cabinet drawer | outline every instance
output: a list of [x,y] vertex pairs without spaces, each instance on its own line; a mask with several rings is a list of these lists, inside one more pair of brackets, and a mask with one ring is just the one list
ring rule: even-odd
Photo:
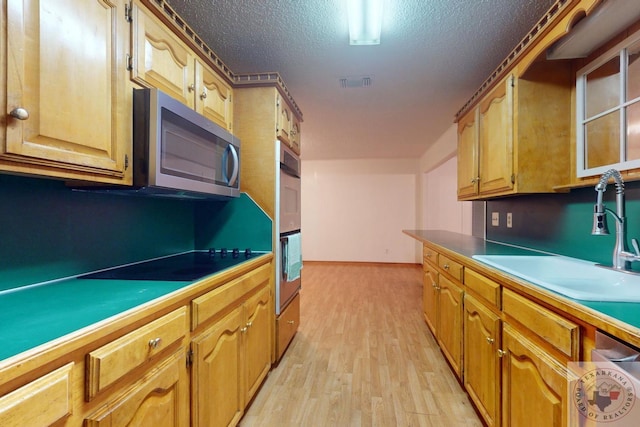
[[185,336],[188,328],[186,307],[182,307],[137,329],[89,353],[87,357],[87,394],[89,401],[101,391],[124,376],[129,372],[142,365],[148,360]]
[[580,336],[579,327],[572,322],[531,301],[508,289],[503,289],[503,312],[519,322],[552,346],[568,357],[572,360],[577,360],[579,355]]
[[71,374],[74,363],[70,363],[35,380],[0,398],[0,426],[7,427],[38,426],[50,425],[72,414],[72,387]]
[[288,345],[297,331],[300,320],[300,294],[298,293],[277,319],[276,323],[277,339],[277,359],[279,360],[284,353]]
[[232,304],[238,301],[249,292],[269,281],[271,274],[271,268],[272,264],[268,263],[247,274],[217,288],[193,300],[191,304],[192,312],[191,327],[193,331],[202,324],[228,311]]
[[438,257],[438,266],[449,274],[456,279],[461,282],[463,281],[463,271],[464,269],[462,265],[452,260],[441,254]]
[[425,262],[427,262],[431,263],[435,265],[438,265],[438,253],[425,245],[423,245],[423,258]]
[[467,289],[469,289],[499,309],[501,306],[501,286],[497,283],[470,269],[464,269],[464,283]]

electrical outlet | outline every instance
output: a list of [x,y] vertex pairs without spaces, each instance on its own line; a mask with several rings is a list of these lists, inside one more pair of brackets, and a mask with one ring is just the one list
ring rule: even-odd
[[496,226],[495,227],[499,226],[499,212],[492,212],[491,221],[492,226]]
[[506,215],[506,227],[508,228],[512,228],[512,213],[510,212],[509,211]]

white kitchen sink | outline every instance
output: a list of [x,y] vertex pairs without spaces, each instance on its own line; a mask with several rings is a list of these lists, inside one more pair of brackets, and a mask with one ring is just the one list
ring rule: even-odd
[[640,302],[640,276],[604,268],[595,263],[561,256],[473,255],[474,259],[526,280],[535,284],[571,298],[590,301]]

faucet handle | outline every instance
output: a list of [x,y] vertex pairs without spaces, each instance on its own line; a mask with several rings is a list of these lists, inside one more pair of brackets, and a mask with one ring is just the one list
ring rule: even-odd
[[633,238],[632,240],[631,238],[631,242],[636,256],[640,257],[640,247],[639,247],[637,239]]

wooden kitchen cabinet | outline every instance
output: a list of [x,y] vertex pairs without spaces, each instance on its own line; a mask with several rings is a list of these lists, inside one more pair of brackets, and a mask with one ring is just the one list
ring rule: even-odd
[[[69,363],[44,375],[39,378],[0,398],[0,425],[4,427],[45,426],[52,425],[70,416],[73,411],[73,400],[72,373],[73,363]],[[44,406],[43,402],[48,402]]]
[[500,316],[469,294],[465,294],[464,301],[464,386],[487,426],[501,426],[500,401],[500,372],[501,360],[497,352],[501,347],[501,321]]
[[194,51],[147,9],[138,2],[134,2],[132,10],[132,41],[131,80],[144,87],[155,87],[185,104],[216,123],[231,132],[233,125],[232,88],[211,68],[198,58]]
[[171,427],[181,427],[189,424],[189,402],[188,379],[185,352],[183,348],[168,357],[155,368],[139,380],[86,418],[84,426],[89,427],[110,427],[119,426],[142,427],[150,426]]
[[242,339],[244,324],[243,308],[239,306],[217,322],[199,337],[193,340],[192,347],[193,355],[192,388],[192,416],[194,421],[193,426],[228,426],[237,424],[242,416],[244,409],[244,392],[242,379],[244,374],[243,362]]
[[276,320],[276,359],[279,361],[296,333],[300,323],[300,294],[298,293],[281,313]]
[[271,330],[273,306],[271,300],[271,264],[266,264],[245,275],[193,300],[192,305],[193,314],[192,327],[197,336],[192,340],[192,417],[194,426],[235,426],[242,416],[247,405],[268,373],[271,365]]
[[423,249],[423,269],[424,273],[423,280],[423,308],[425,321],[437,340],[442,352],[449,362],[455,373],[460,377],[462,373],[463,338],[462,334],[463,328],[463,297],[464,293],[461,282],[463,278],[463,266],[425,245]]
[[516,70],[499,82],[483,96],[476,106],[458,120],[458,200],[486,199],[493,197],[517,194],[553,192],[555,186],[565,185],[570,179],[571,118],[571,100],[572,80],[570,66],[562,61],[533,63],[527,70]]
[[292,110],[280,95],[277,95],[276,104],[278,113],[277,115],[276,132],[278,139],[294,150],[298,154],[300,154],[300,120],[293,114]]
[[437,325],[437,339],[443,353],[450,363],[452,368],[459,378],[462,374],[462,366],[463,316],[463,288],[451,280],[444,275],[440,273],[437,300],[437,310],[438,314]]
[[436,327],[438,315],[437,309],[438,285],[438,271],[434,266],[426,262],[423,265],[423,313],[427,325],[433,334],[436,335]]
[[1,72],[0,99],[6,103],[5,126],[0,137],[0,169],[15,173],[40,175],[68,179],[123,184],[132,183],[132,172],[129,164],[132,149],[130,116],[132,108],[131,83],[127,80],[126,61],[129,26],[125,20],[125,0],[79,2],[74,0],[27,0],[4,2],[6,13],[0,18],[6,26],[6,37],[2,42],[2,62],[6,64],[6,72]]
[[573,405],[568,394],[568,382],[578,378],[567,369],[565,364],[552,357],[543,349],[509,324],[505,324],[503,328],[503,341],[502,402],[502,423],[506,426],[532,427],[543,426],[567,426],[569,405]]

